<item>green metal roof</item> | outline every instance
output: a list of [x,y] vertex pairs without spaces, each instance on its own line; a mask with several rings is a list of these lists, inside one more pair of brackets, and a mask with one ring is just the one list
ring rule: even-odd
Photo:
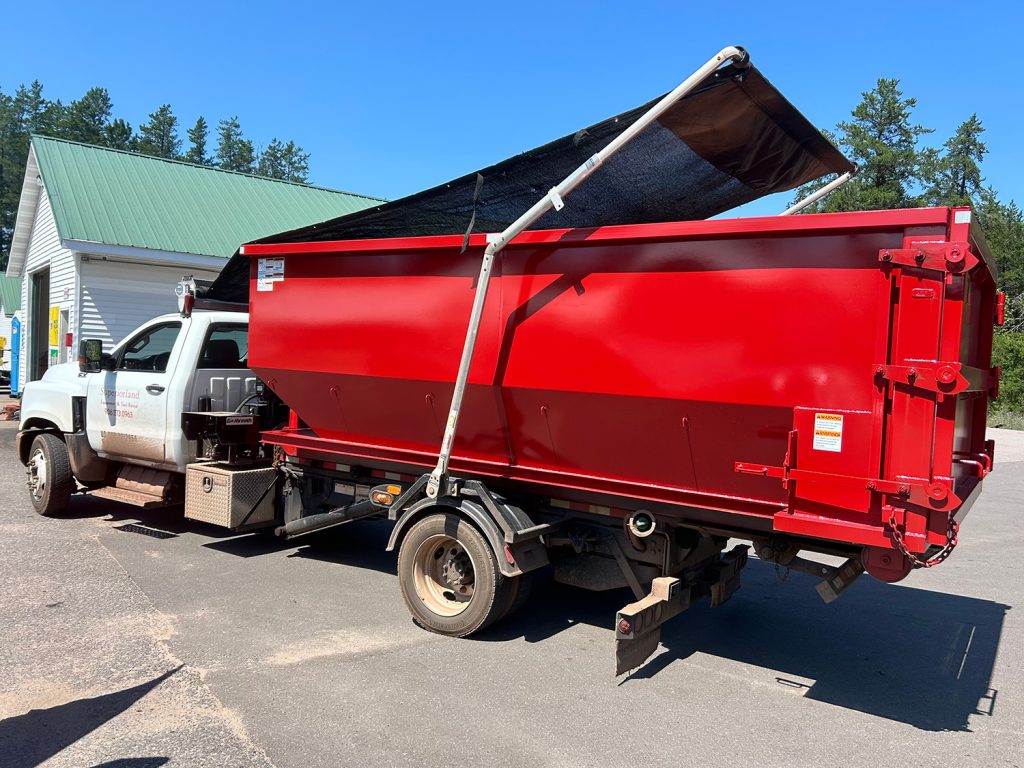
[[20,309],[21,301],[21,279],[10,277],[0,274],[0,307],[5,315],[11,315]]
[[45,189],[50,200],[60,238],[199,255],[230,257],[241,244],[272,234],[324,221],[379,204],[382,200],[333,190],[244,174],[40,136],[31,137]]

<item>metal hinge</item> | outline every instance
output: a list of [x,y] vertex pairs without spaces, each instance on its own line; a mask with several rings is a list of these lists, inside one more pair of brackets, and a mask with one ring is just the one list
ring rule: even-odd
[[971,252],[968,242],[948,242],[947,243],[925,244],[909,248],[895,249],[882,249],[879,253],[879,260],[883,265],[892,264],[929,269],[943,272],[964,273],[974,269],[979,263],[979,259]]
[[964,365],[958,362],[928,361],[908,361],[908,365],[879,365],[875,367],[875,375],[880,378],[926,391],[938,393],[940,398],[944,395],[954,395],[964,392],[997,392],[999,373],[998,368],[984,369]]

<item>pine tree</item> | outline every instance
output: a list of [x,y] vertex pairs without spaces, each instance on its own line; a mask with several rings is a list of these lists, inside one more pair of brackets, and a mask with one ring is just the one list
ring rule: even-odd
[[984,191],[980,165],[987,151],[987,146],[980,140],[985,129],[975,113],[959,126],[954,135],[944,143],[945,154],[930,156],[927,165],[928,186],[922,197],[922,202],[927,205],[957,206],[970,205],[981,198]]
[[6,269],[7,257],[17,204],[17,200],[11,195],[16,186],[15,179],[17,175],[16,165],[18,153],[16,149],[19,142],[19,136],[15,124],[15,110],[13,97],[0,91],[0,207],[0,273]]
[[[1006,293],[1005,323],[993,339],[993,364],[1001,369],[999,395],[992,405],[993,414],[1008,413],[1024,414],[1024,214],[1013,200],[1007,204],[999,201],[991,188],[981,192],[981,202],[975,210],[996,265],[1000,288]],[[997,416],[997,427],[1003,417]]]
[[296,145],[292,140],[285,143],[274,137],[265,150],[261,153],[257,169],[258,174],[272,178],[305,183],[308,179],[308,166],[309,154],[302,152],[302,148]]
[[19,86],[13,95],[0,94],[0,271],[6,267],[28,155],[30,134],[59,135],[64,108],[59,101],[51,101],[43,95],[43,85],[36,80],[27,86]]
[[106,127],[104,131],[104,144],[110,148],[128,151],[134,150],[136,145],[136,139],[131,126],[128,122],[121,118],[114,118]]
[[[34,134],[55,135],[60,133],[59,128],[64,108],[60,101],[50,101],[43,96],[43,85],[38,81],[34,81],[27,87],[23,85],[16,90],[13,104],[15,111],[15,119],[18,130],[26,134]],[[25,149],[27,157],[27,146]]]
[[[805,212],[872,210],[913,206],[918,202],[914,193],[921,183],[929,159],[917,146],[920,137],[932,131],[912,122],[912,112],[917,103],[915,98],[904,98],[897,79],[878,79],[875,89],[862,94],[862,100],[851,113],[851,119],[837,124],[838,144],[845,154],[858,165],[858,173],[853,179],[817,203],[807,208]],[[806,185],[799,190],[796,199],[800,199],[824,184],[827,180]]]
[[1003,203],[999,201],[994,190],[987,188],[980,193],[980,202],[976,209],[978,220],[996,264],[1000,287],[1010,296],[1024,296],[1024,214],[1015,202]]
[[251,141],[244,138],[236,115],[218,122],[218,145],[216,155],[217,165],[222,169],[247,173],[253,173],[255,162],[255,151]]
[[102,145],[106,143],[106,130],[110,122],[113,106],[108,91],[103,88],[95,87],[90,89],[79,99],[70,103],[61,116],[60,132],[62,138],[95,145]]
[[150,114],[148,123],[140,124],[137,149],[140,153],[170,159],[177,158],[181,145],[177,132],[177,119],[173,114],[169,104],[164,104]]
[[212,160],[207,154],[208,125],[203,116],[199,116],[194,126],[186,131],[190,145],[183,159],[198,165],[212,165]]

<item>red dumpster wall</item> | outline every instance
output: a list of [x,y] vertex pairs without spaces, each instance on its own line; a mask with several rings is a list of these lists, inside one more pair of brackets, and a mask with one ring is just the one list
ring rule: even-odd
[[[802,468],[860,477],[879,476],[883,462],[883,396],[872,374],[889,353],[894,296],[890,274],[879,265],[879,250],[903,247],[906,238],[946,239],[950,220],[947,208],[911,211],[720,221],[527,233],[503,253],[491,284],[455,448],[455,468],[558,488],[571,488],[728,509],[785,507],[791,495],[778,480],[736,473],[735,461],[782,466],[791,429],[812,430],[815,412],[843,414],[843,448],[837,452],[801,449]],[[461,237],[245,246],[252,260],[250,365],[317,435],[366,463],[432,465],[443,432],[485,238],[477,235],[463,254]],[[822,496],[806,485],[802,507],[861,523],[873,506],[867,489],[831,489]],[[927,476],[931,455],[927,446],[901,454],[896,474]],[[284,279],[259,285],[259,258],[284,257]],[[917,414],[926,433],[935,419],[934,404]],[[961,416],[968,442],[976,442],[970,416]]]

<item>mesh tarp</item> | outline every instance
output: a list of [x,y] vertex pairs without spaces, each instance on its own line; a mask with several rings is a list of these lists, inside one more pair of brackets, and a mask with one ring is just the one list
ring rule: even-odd
[[[731,65],[721,68],[701,86],[680,100],[599,168],[566,198],[563,210],[545,213],[531,229],[568,228],[705,219],[771,193],[789,190],[826,174],[850,172],[854,166],[753,67]],[[489,167],[416,194],[332,220],[266,238],[258,242],[307,242],[457,234],[501,231],[586,160],[609,143],[655,104],[656,100]],[[206,295],[220,301],[248,301],[248,259],[235,254]]]

